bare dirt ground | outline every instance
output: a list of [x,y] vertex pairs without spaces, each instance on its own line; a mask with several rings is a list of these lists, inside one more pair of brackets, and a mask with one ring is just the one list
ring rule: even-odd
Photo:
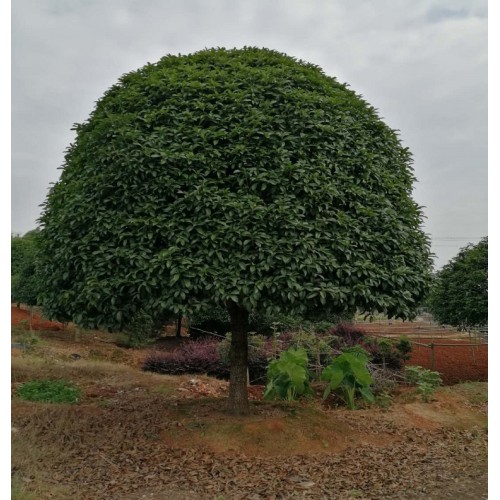
[[[206,377],[174,377],[142,372],[139,367],[147,351],[118,348],[110,342],[111,336],[101,332],[54,331],[38,332],[43,341],[30,352],[12,350],[12,451],[13,499],[162,499],[179,500],[288,499],[476,499],[487,499],[487,383],[461,384],[440,389],[431,403],[422,403],[412,388],[401,389],[388,409],[373,407],[354,411],[327,408],[318,401],[294,403],[274,403],[261,401],[261,387],[252,388],[251,416],[232,418],[223,411],[228,383]],[[35,379],[66,379],[82,388],[82,398],[77,405],[58,405],[23,401],[16,394],[21,383]]]

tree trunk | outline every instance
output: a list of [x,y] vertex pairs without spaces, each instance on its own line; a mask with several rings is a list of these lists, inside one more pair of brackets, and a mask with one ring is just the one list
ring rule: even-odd
[[235,415],[244,415],[249,413],[249,408],[247,384],[248,356],[248,320],[249,314],[247,310],[241,307],[232,301],[228,301],[226,305],[229,313],[231,325],[230,369],[230,375],[229,396],[227,408],[228,412]]
[[181,334],[182,318],[183,317],[181,313],[178,317],[177,322],[176,338],[181,338]]

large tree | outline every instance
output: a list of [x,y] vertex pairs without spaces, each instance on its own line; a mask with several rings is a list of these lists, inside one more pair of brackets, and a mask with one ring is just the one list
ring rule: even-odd
[[24,236],[11,236],[11,300],[19,305],[21,303],[30,306],[30,328],[33,315],[33,307],[39,304],[38,298],[41,288],[39,262],[39,252],[40,230],[28,231]]
[[483,238],[477,245],[470,244],[460,250],[458,254],[436,274],[427,303],[429,308],[433,315],[440,323],[452,325],[465,329],[469,329],[473,326],[488,324],[488,238]]
[[45,311],[62,320],[72,320],[82,325],[120,329],[139,308],[152,314],[190,312],[211,304],[225,305],[231,318],[232,334],[229,409],[240,414],[248,410],[246,382],[248,312],[303,314],[321,308],[340,313],[357,308],[409,319],[427,288],[430,272],[429,243],[421,228],[422,212],[411,196],[413,180],[410,152],[401,145],[396,133],[383,123],[372,106],[318,67],[269,49],[246,48],[229,50],[211,49],[188,55],[169,56],[123,76],[101,97],[86,123],[75,125],[76,140],[67,151],[61,177],[49,192],[41,219],[44,229],[46,263]]

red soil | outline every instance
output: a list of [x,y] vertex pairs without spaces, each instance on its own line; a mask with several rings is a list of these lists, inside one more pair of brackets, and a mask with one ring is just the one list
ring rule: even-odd
[[[488,348],[487,344],[479,344],[472,346],[468,340],[463,341],[459,340],[428,338],[415,339],[416,342],[426,344],[434,343],[435,361],[434,366],[434,370],[440,372],[445,384],[452,384],[467,381],[488,381]],[[432,352],[431,348],[414,345],[408,365],[419,365],[431,369],[431,356]],[[452,346],[442,344],[453,344]]]
[[[51,330],[55,331],[63,329],[63,324],[56,322],[52,322],[41,318],[38,314],[34,313],[32,323],[32,328],[35,330]],[[11,324],[16,325],[22,321],[26,321],[26,328],[29,329],[30,313],[28,310],[22,309],[12,305],[11,308]]]

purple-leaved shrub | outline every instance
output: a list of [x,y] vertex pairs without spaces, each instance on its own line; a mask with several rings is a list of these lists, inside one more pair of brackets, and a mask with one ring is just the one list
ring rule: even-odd
[[[181,345],[177,350],[170,352],[155,351],[146,358],[143,364],[143,370],[172,375],[191,374],[204,374],[221,379],[229,379],[229,365],[225,363],[220,354],[220,341],[211,339],[201,339],[196,341],[188,341]],[[265,354],[264,350],[254,353],[249,360],[249,374],[251,382],[264,384],[267,371],[268,360]]]

